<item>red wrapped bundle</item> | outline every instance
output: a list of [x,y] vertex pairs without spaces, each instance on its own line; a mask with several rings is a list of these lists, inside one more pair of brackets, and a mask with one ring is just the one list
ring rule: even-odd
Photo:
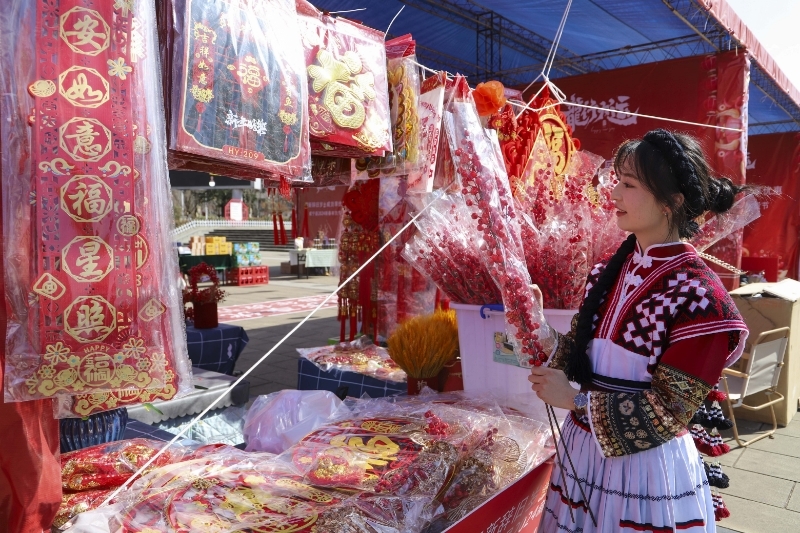
[[430,424],[422,418],[372,417],[337,422],[314,431],[287,452],[296,466],[302,470],[307,481],[315,485],[397,495],[418,494],[436,495],[445,485],[459,458],[458,446],[465,435],[463,428],[449,425],[432,414]]
[[[62,475],[62,487],[65,492],[80,492],[90,490],[104,490],[119,487],[164,446],[163,442],[139,438],[94,446],[66,453],[61,455]],[[187,452],[183,447],[172,447],[163,454],[151,465],[151,469],[180,460]]]
[[78,514],[94,509],[100,506],[113,491],[112,488],[107,490],[89,490],[80,492],[63,494],[61,504],[52,525],[57,528],[61,527]]
[[332,147],[322,155],[349,157],[342,152],[336,151],[342,147],[356,148],[364,155],[381,155],[392,150],[386,68],[386,54],[383,33],[344,19],[325,15],[304,0],[296,0],[300,31],[307,66],[310,127],[311,140]]

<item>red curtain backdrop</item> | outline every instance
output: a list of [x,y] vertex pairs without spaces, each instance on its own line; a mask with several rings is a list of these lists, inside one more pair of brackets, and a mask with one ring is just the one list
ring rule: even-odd
[[[591,110],[572,106],[561,106],[582,148],[611,160],[617,146],[627,139],[636,138],[655,128],[663,128],[693,134],[701,140],[708,158],[716,172],[730,178],[736,183],[745,183],[747,111],[746,107],[749,72],[749,58],[742,52],[731,51],[712,55],[684,58],[559,79],[554,81],[569,101],[611,109],[739,129],[744,132],[719,130],[627,115],[612,111]],[[708,250],[713,255],[738,267],[741,255],[741,233],[723,241]],[[739,280],[729,272],[712,265],[731,289]],[[525,95],[530,97],[538,86]]]
[[798,279],[798,263],[800,250],[800,134],[795,132],[751,136],[748,141],[748,152],[747,179],[749,183],[775,188],[779,195],[774,197],[769,201],[762,202],[762,216],[744,230],[744,244],[743,255],[747,257],[777,257],[779,273],[794,279]]

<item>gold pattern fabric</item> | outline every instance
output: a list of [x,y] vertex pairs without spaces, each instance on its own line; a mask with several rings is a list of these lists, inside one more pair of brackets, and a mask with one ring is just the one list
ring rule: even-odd
[[590,391],[590,412],[593,431],[605,457],[616,457],[632,454],[661,445],[684,431],[694,413],[711,389],[710,385],[698,378],[671,366],[663,364],[657,367],[653,375],[652,389],[634,393]]

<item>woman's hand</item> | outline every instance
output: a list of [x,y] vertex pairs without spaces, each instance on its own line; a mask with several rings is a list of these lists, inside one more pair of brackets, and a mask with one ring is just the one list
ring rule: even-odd
[[531,375],[527,378],[532,384],[532,388],[540,399],[546,403],[556,407],[568,410],[575,410],[574,398],[579,391],[571,386],[569,381],[563,371],[558,369],[553,369],[542,366],[537,367],[535,366],[531,368]]

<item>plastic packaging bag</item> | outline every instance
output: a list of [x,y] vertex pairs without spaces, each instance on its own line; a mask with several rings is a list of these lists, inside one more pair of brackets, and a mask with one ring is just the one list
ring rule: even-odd
[[530,278],[523,255],[518,218],[514,208],[512,196],[496,135],[492,138],[483,130],[474,103],[466,89],[466,82],[462,79],[457,82],[457,95],[445,113],[445,127],[467,207],[474,222],[472,226],[483,238],[480,249],[484,264],[502,292],[506,314],[507,335],[514,346],[520,366],[526,368],[544,363],[553,340],[553,334],[530,288]]
[[[276,181],[280,175],[301,181],[311,176],[308,114],[306,110],[307,83],[294,0],[268,0],[261,2],[206,0],[173,0],[165,3],[173,16],[171,34],[172,55],[166,59],[169,65],[171,108],[170,148],[176,151],[175,157],[212,165],[223,164],[252,169],[271,174]],[[241,172],[228,172],[233,176],[242,177]]]
[[243,431],[247,445],[246,451],[264,451],[279,454],[299,441],[340,411],[343,402],[330,391],[311,391],[285,390],[257,397],[246,414]]
[[[350,21],[324,14],[304,0],[297,0],[299,28],[308,74],[308,104],[312,152],[341,157],[358,157],[366,155],[383,156],[385,151],[391,151],[390,114],[387,87],[385,37],[383,33]],[[315,149],[314,141],[332,147],[323,153]],[[358,150],[350,155],[336,150],[340,147]]]
[[[173,283],[179,274],[169,235],[173,217],[167,171],[153,4],[143,0],[132,5],[104,3],[94,9],[57,4],[53,11],[33,10],[35,18],[23,23],[38,28],[35,50],[37,72],[28,72],[24,55],[17,63],[21,71],[17,79],[28,88],[30,100],[24,104],[34,110],[30,138],[11,149],[22,171],[3,180],[5,259],[6,292],[10,318],[6,341],[6,402],[63,395],[101,394],[96,403],[86,406],[81,416],[113,407],[105,401],[113,390],[132,398],[143,390],[172,387],[172,395],[191,384],[183,331],[182,300]],[[85,36],[79,30],[86,25],[110,29]],[[119,49],[109,44],[113,35],[133,44]]]
[[372,344],[368,337],[363,336],[352,342],[342,342],[334,346],[327,346],[315,348],[297,348],[300,356],[312,362],[324,371],[337,370],[357,373],[385,381],[400,382],[406,382],[406,374],[390,357],[388,352],[385,348]]

